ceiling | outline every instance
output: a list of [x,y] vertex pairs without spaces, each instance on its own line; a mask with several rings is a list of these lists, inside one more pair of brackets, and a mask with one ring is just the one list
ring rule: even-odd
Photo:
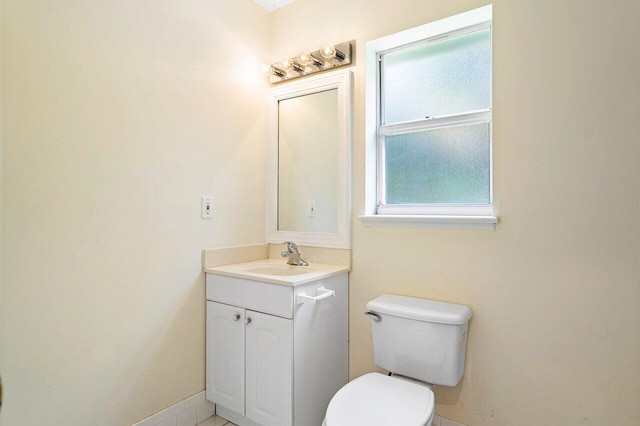
[[252,0],[256,3],[265,9],[270,12],[291,3],[296,0]]

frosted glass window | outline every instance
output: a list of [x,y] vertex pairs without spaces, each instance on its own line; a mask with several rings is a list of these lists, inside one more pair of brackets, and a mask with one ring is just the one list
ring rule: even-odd
[[367,42],[366,48],[366,183],[364,224],[370,226],[423,226],[489,229],[497,222],[493,202],[492,119],[492,6],[488,5]]
[[486,123],[443,128],[386,137],[384,159],[386,204],[451,203],[484,204],[490,203],[490,125]]
[[487,109],[491,108],[491,28],[486,28],[469,33],[407,47],[381,55],[382,65],[382,80],[383,112],[382,121],[384,125]]

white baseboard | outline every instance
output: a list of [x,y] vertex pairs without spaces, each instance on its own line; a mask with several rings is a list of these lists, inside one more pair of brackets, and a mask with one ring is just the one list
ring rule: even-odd
[[259,424],[251,420],[220,405],[216,405],[216,415],[235,424],[239,426],[260,426]]
[[432,422],[432,426],[466,426],[466,425],[441,417],[437,415],[434,415],[434,418]]
[[215,414],[215,404],[205,399],[205,391],[202,391],[140,421],[131,426],[194,426]]

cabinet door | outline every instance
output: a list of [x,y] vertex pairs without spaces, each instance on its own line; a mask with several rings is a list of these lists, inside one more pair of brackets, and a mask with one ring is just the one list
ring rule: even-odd
[[287,319],[247,310],[246,317],[251,319],[246,328],[246,417],[264,426],[290,426],[292,422],[292,396],[293,365],[292,361],[293,353],[292,321]]
[[206,398],[211,401],[240,414],[244,414],[244,382],[245,326],[243,309],[228,305],[207,301],[206,346]]

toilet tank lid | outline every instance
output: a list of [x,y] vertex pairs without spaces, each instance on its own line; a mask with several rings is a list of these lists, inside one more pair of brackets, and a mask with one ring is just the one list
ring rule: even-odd
[[421,321],[456,325],[465,324],[472,316],[472,312],[470,308],[464,305],[450,303],[416,298],[396,295],[385,294],[367,303],[367,309],[377,313]]

